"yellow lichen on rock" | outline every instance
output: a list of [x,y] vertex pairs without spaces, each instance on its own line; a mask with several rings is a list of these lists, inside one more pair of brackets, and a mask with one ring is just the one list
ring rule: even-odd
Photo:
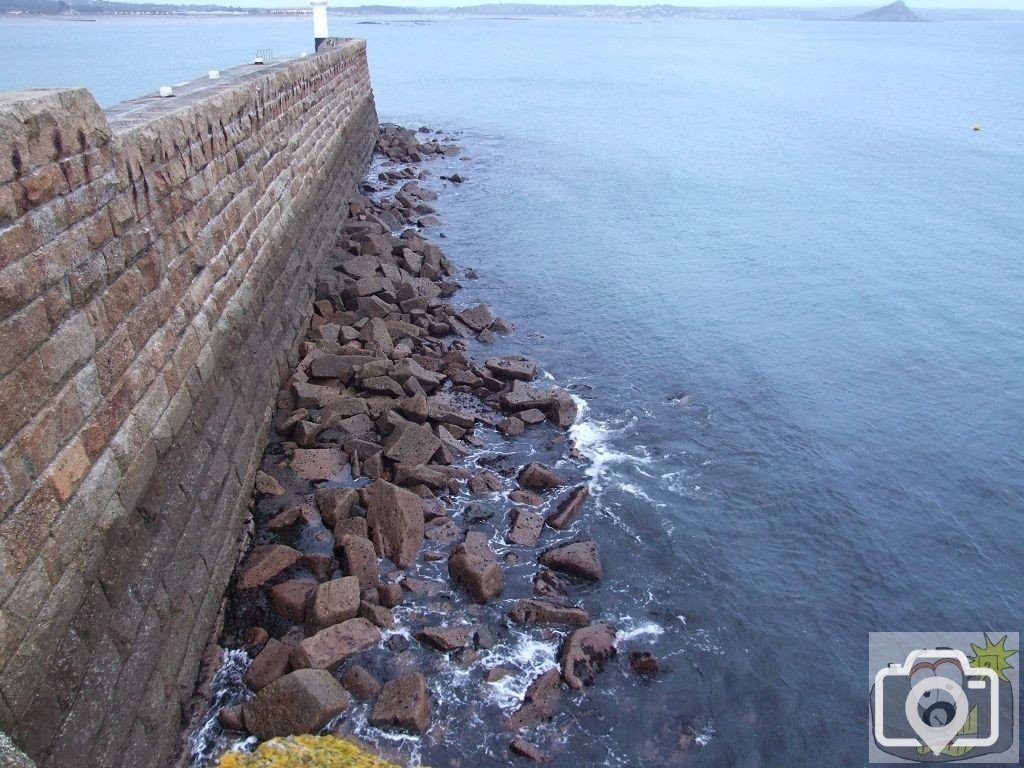
[[394,764],[386,761],[362,749],[351,742],[331,736],[319,736],[302,735],[294,737],[275,738],[261,744],[254,753],[229,752],[221,758],[217,768],[400,768]]

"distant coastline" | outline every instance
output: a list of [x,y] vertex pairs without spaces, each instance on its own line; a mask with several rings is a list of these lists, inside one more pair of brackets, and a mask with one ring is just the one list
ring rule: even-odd
[[[880,10],[870,6],[814,8],[792,7],[707,7],[662,5],[620,6],[498,3],[463,7],[430,7],[369,5],[329,8],[331,16],[405,19],[411,16],[423,20],[463,17],[500,18],[515,20],[535,17],[604,18],[648,20],[694,19],[717,20],[794,20],[829,21],[863,19]],[[57,17],[61,18],[127,16],[152,16],[237,17],[246,16],[289,17],[310,16],[310,9],[302,7],[258,8],[211,4],[195,5],[154,3],[112,2],[108,0],[0,0],[0,18],[21,17]],[[1024,22],[1024,11],[1003,9],[962,9],[914,8],[921,21],[1007,21]]]

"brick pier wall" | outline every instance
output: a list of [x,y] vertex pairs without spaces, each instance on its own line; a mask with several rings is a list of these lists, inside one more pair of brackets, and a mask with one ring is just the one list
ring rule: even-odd
[[331,40],[315,56],[223,72],[221,81],[197,81],[172,99],[144,98],[102,112],[86,90],[31,91],[0,95],[0,725],[39,766],[162,766],[173,753],[237,550],[239,533],[273,398],[311,313],[313,277],[331,247],[349,197],[369,163],[377,122],[363,42]]

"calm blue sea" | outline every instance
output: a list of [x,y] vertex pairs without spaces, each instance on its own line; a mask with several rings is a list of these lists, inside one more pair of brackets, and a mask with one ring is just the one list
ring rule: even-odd
[[[826,22],[649,22],[561,20],[457,20],[363,25],[332,19],[332,33],[367,37],[381,119],[459,130],[469,182],[439,201],[449,255],[482,275],[467,290],[489,302],[521,330],[509,347],[534,357],[588,402],[576,436],[595,460],[592,533],[602,542],[608,579],[587,600],[589,609],[630,632],[629,648],[654,650],[667,672],[651,685],[612,671],[568,724],[560,764],[673,764],[671,746],[690,722],[700,735],[685,765],[815,767],[866,764],[867,642],[871,630],[1022,630],[1024,444],[1024,25],[1008,23],[854,24]],[[282,54],[309,49],[309,21],[207,20],[0,21],[0,87],[87,84],[105,104],[246,59],[263,46]]]

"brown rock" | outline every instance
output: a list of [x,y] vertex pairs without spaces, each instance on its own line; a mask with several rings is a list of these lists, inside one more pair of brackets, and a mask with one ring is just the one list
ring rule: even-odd
[[500,317],[497,317],[490,327],[493,332],[507,335],[513,333],[515,329],[509,322]]
[[298,422],[309,420],[310,413],[306,408],[300,408],[286,416],[275,420],[275,427],[281,436],[288,436]]
[[369,488],[367,503],[368,507],[367,522],[372,539],[380,556],[388,558],[400,568],[407,569],[414,565],[423,540],[424,530],[423,504],[420,498],[412,493],[382,480],[378,480]]
[[258,691],[286,673],[288,669],[290,655],[292,651],[291,647],[271,637],[266,643],[263,649],[250,663],[243,676],[243,681],[252,691]]
[[279,496],[284,494],[285,490],[277,480],[265,472],[261,470],[257,471],[254,488],[256,492],[272,496]]
[[[394,377],[403,382],[413,377],[425,391],[430,392],[440,386],[444,379],[443,375],[427,369],[416,360],[407,358],[395,363]],[[428,401],[428,415],[430,410]]]
[[380,602],[380,604],[388,608],[393,608],[402,603],[404,594],[401,585],[397,584],[382,584],[377,588]]
[[385,683],[375,704],[369,719],[371,726],[382,728],[394,728],[421,733],[425,732],[430,720],[430,697],[425,679],[421,673],[415,672]]
[[527,409],[516,414],[518,418],[528,425],[533,425],[541,423],[547,418],[543,412],[537,409]]
[[460,312],[457,318],[475,331],[479,332],[489,327],[494,321],[494,316],[486,305],[481,304]]
[[364,618],[353,618],[323,629],[311,637],[304,639],[292,652],[291,661],[293,668],[331,669],[355,654],[378,643],[381,637],[378,629]]
[[384,321],[379,318],[371,318],[364,326],[360,334],[360,340],[377,345],[376,349],[385,354],[390,354],[394,349],[394,341]]
[[555,403],[557,390],[544,390],[521,381],[514,381],[511,389],[502,393],[500,397],[500,403],[503,410],[510,412],[517,412],[530,409],[548,409]]
[[400,464],[395,466],[395,474],[394,479],[396,484],[408,487],[419,485],[423,485],[433,489],[447,488],[448,476],[443,470],[424,465],[411,466]]
[[568,428],[576,421],[578,414],[578,409],[576,404],[569,394],[563,391],[557,391],[555,398],[549,409],[549,413],[551,420],[559,426],[564,428]]
[[381,688],[381,683],[367,670],[363,666],[354,665],[347,668],[341,677],[341,683],[350,694],[360,700],[369,700],[378,694]]
[[324,429],[320,424],[308,421],[299,421],[293,429],[292,438],[297,445],[304,447],[311,447],[316,445],[318,435]]
[[427,419],[428,411],[426,396],[422,394],[418,394],[403,401],[400,406],[400,410],[409,420],[418,424],[422,424]]
[[242,705],[224,706],[217,714],[217,719],[220,726],[225,730],[242,732],[246,732]]
[[526,692],[522,703],[515,713],[505,720],[505,728],[514,731],[550,720],[556,712],[561,698],[561,676],[558,669],[550,669],[539,676],[531,683]]
[[536,363],[527,359],[519,357],[503,357],[499,358],[490,358],[484,363],[496,379],[531,381],[536,377],[537,369]]
[[575,488],[566,499],[559,504],[556,512],[548,516],[546,520],[547,525],[557,530],[562,530],[569,526],[583,505],[589,497],[589,490],[584,484]]
[[510,751],[514,754],[528,759],[534,762],[541,763],[549,762],[551,758],[534,745],[521,738],[515,738],[509,745]]
[[565,484],[559,475],[548,467],[542,464],[534,462],[527,465],[520,471],[518,478],[520,485],[526,488],[539,489],[543,489],[560,487]]
[[555,624],[582,627],[588,625],[590,620],[586,611],[578,607],[563,605],[546,600],[524,599],[516,602],[508,614],[513,622],[520,624]]
[[346,709],[349,703],[349,696],[339,682],[326,670],[302,669],[283,676],[260,690],[255,698],[242,705],[246,729],[262,740],[283,736],[313,733],[319,730],[336,715]]
[[390,609],[378,604],[364,600],[360,603],[359,610],[359,615],[382,629],[391,629],[395,627],[395,622],[394,617]]
[[366,414],[368,411],[366,400],[353,396],[334,393],[331,397],[327,398],[324,407],[329,409],[329,424],[333,424],[345,419],[361,414]]
[[441,445],[440,441],[428,427],[410,422],[405,422],[397,426],[386,442],[384,454],[387,458],[399,463],[413,466],[427,463]]
[[361,314],[370,318],[385,318],[397,309],[394,303],[398,300],[393,295],[386,293],[381,293],[383,294],[357,298],[356,307],[356,311]]
[[242,566],[238,582],[238,589],[243,590],[258,586],[273,578],[297,562],[301,556],[300,552],[290,547],[283,545],[272,544],[255,546]]
[[[376,274],[381,260],[362,255],[358,257],[349,258],[341,265],[341,269],[347,274],[356,279]],[[377,248],[381,254],[390,250],[390,239],[387,235],[377,234],[377,241],[371,246],[362,246],[366,248]]]
[[652,652],[644,651],[635,651],[630,654],[630,668],[636,674],[642,676],[652,676],[658,673],[659,669],[659,665],[657,659]]
[[603,667],[605,662],[616,655],[615,640],[615,630],[607,623],[599,622],[574,631],[564,641],[560,654],[563,678],[568,685],[575,690],[582,690],[585,685],[591,685],[598,673]]
[[333,531],[335,542],[340,542],[343,537],[349,535],[365,539],[369,539],[368,527],[366,519],[362,517],[349,517],[338,522]]
[[341,565],[346,574],[357,577],[361,588],[367,588],[376,587],[379,583],[379,576],[377,556],[372,543],[366,538],[350,535],[343,535],[336,538],[335,546],[339,553]]
[[532,547],[538,543],[544,524],[543,516],[524,507],[514,507],[511,511],[511,520],[512,524],[509,532],[506,537],[506,542],[510,544]]
[[390,377],[386,376],[377,376],[362,380],[359,385],[361,389],[367,393],[385,395],[396,398],[404,398],[406,393],[399,383]]
[[485,673],[484,678],[485,682],[490,683],[494,683],[512,674],[511,670],[501,667],[495,667],[490,669]]
[[502,481],[495,473],[485,470],[478,473],[471,478],[468,483],[469,490],[475,494],[482,494],[490,492],[496,492],[502,490]]
[[447,544],[455,541],[461,537],[461,530],[451,520],[444,518],[435,518],[428,526],[425,533],[425,537],[430,540],[443,544]]
[[486,536],[478,532],[470,532],[463,543],[454,550],[448,561],[448,572],[453,581],[463,587],[472,599],[479,603],[485,603],[501,594],[504,588],[504,574],[488,544]]
[[596,542],[588,541],[572,542],[549,549],[542,553],[539,558],[540,563],[552,569],[595,581],[602,579],[603,571]]
[[323,581],[328,579],[337,566],[337,562],[334,557],[328,554],[316,553],[304,554],[300,560],[300,565],[308,569],[318,580]]
[[522,420],[515,416],[511,416],[501,421],[498,425],[498,430],[507,436],[511,437],[521,435],[525,430],[525,424]]
[[326,582],[317,586],[309,611],[310,624],[317,631],[353,618],[358,614],[360,598],[360,582],[357,576],[348,576]]
[[543,499],[535,493],[527,490],[518,489],[513,491],[509,494],[509,499],[514,502],[531,506],[539,506],[543,503]]
[[257,626],[250,626],[246,632],[245,642],[251,655],[253,650],[262,648],[269,639],[269,635],[264,628]]
[[340,397],[337,390],[333,387],[303,383],[295,383],[292,387],[296,404],[302,408],[317,408],[326,407]]
[[568,594],[568,585],[552,571],[546,570],[541,570],[535,576],[533,581],[534,585],[534,593],[541,596],[550,597],[566,597]]
[[316,490],[314,498],[322,519],[325,526],[333,529],[340,520],[347,518],[352,507],[358,498],[357,490],[350,488],[322,488]]
[[312,481],[330,480],[338,476],[341,472],[347,457],[338,448],[307,449],[297,448],[294,452],[290,464],[291,469],[304,479]]
[[417,596],[432,596],[440,594],[444,588],[444,583],[435,580],[412,577],[406,577],[401,580],[400,584],[403,589]]
[[362,475],[372,479],[379,479],[383,474],[383,465],[382,454],[378,452],[368,457],[363,464]]
[[338,420],[336,424],[337,429],[346,435],[357,438],[375,439],[376,433],[376,428],[374,423],[366,413],[361,413],[353,416]]
[[283,529],[293,524],[298,521],[301,515],[301,507],[292,507],[277,514],[267,522],[267,528],[274,531]]
[[324,323],[310,330],[310,338],[325,341],[335,342],[338,340],[339,326],[333,323]]
[[423,643],[441,651],[450,651],[467,646],[474,633],[474,626],[460,626],[458,627],[427,627],[418,632],[416,636]]
[[276,613],[292,622],[301,623],[305,620],[306,607],[310,597],[317,587],[317,583],[309,580],[288,580],[273,587],[270,592],[270,601]]

